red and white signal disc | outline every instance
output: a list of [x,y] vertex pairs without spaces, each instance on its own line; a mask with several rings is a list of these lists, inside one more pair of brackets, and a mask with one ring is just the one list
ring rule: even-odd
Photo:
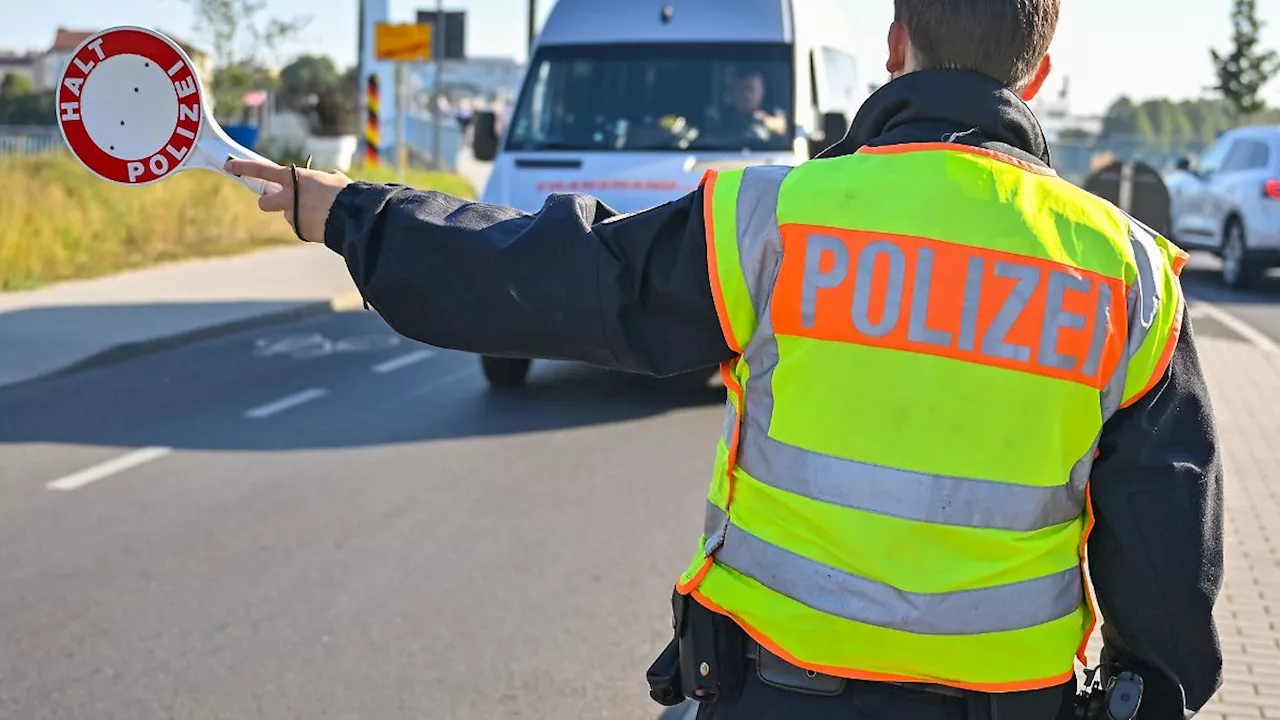
[[171,40],[153,31],[137,27],[115,27],[90,37],[76,49],[60,79],[57,92],[58,123],[67,146],[83,165],[100,178],[123,185],[148,185],[178,172],[194,152],[205,121],[202,85],[190,57]]

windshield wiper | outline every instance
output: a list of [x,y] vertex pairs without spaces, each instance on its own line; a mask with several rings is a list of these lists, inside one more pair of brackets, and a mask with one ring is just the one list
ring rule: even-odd
[[558,142],[544,142],[540,143],[531,143],[521,144],[510,149],[515,150],[528,152],[547,151],[585,151],[607,149],[605,146],[598,145],[592,146],[572,143]]

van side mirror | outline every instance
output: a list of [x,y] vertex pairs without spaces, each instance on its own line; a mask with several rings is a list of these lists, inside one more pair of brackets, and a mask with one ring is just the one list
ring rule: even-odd
[[822,114],[822,122],[823,140],[828,147],[843,140],[849,129],[849,120],[843,113],[835,112]]
[[821,134],[817,137],[808,138],[809,157],[813,158],[832,146],[841,142],[849,130],[849,122],[845,115],[837,112],[825,113],[821,116]]
[[473,119],[473,136],[472,141],[473,155],[476,160],[484,162],[491,162],[497,156],[499,137],[497,130],[497,118],[495,113],[491,111],[481,111],[475,113]]

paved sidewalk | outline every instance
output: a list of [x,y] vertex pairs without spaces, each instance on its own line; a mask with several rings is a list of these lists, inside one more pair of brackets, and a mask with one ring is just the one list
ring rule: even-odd
[[321,245],[297,245],[270,249],[234,257],[173,263],[92,280],[64,283],[32,291],[0,293],[0,386],[22,382],[72,368],[246,326],[331,310],[359,307],[362,303],[342,259]]
[[1275,537],[1280,531],[1280,517],[1277,500],[1280,477],[1280,353],[1265,351],[1248,342],[1198,333],[1196,339],[1210,387],[1225,452],[1226,488],[1226,576],[1217,614],[1224,657],[1224,687],[1199,716],[1208,719],[1280,718],[1280,550]]
[[[1276,482],[1280,471],[1280,353],[1265,350],[1198,316],[1193,300],[1191,307],[1197,346],[1209,384],[1225,455],[1226,495],[1225,582],[1216,612],[1224,658],[1224,681],[1222,689],[1197,717],[1207,720],[1238,720],[1244,718],[1280,718],[1280,549],[1272,536],[1280,532]],[[1095,632],[1088,653],[1091,664],[1097,661],[1101,645],[1099,633]]]

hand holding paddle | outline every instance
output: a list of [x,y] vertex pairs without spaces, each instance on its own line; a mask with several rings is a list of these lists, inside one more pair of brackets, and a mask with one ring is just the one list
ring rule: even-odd
[[342,189],[353,181],[338,171],[327,173],[293,166],[283,167],[268,160],[229,160],[226,165],[226,171],[235,175],[262,180],[280,188],[259,198],[258,205],[265,212],[282,212],[300,240],[323,243],[325,225],[331,208]]

